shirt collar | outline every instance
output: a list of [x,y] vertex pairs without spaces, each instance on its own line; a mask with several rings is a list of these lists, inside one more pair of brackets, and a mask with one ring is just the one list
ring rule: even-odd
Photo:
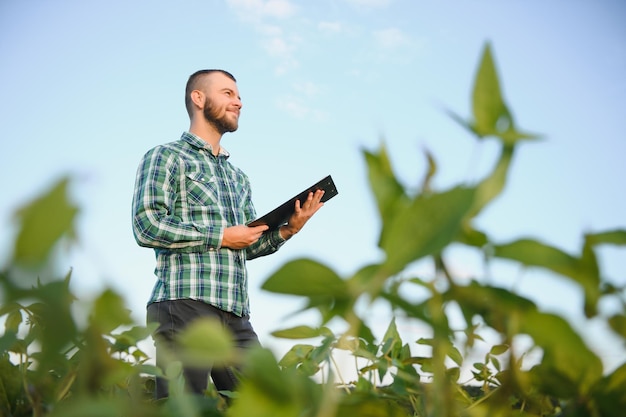
[[[183,140],[190,144],[191,146],[202,149],[207,149],[211,153],[213,153],[213,149],[211,145],[194,134],[190,132],[186,131],[181,135],[181,140]],[[224,147],[220,146],[220,148],[218,156],[223,156],[227,158],[231,155]]]

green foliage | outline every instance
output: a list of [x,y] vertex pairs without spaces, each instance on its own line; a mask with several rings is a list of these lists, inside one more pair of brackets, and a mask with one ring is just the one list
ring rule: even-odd
[[[180,339],[184,347],[181,360],[190,365],[202,365],[217,360],[238,361],[243,365],[242,384],[236,393],[206,392],[204,396],[189,395],[183,388],[182,362],[172,362],[167,369],[159,370],[139,347],[156,327],[134,325],[121,297],[114,290],[104,290],[81,315],[89,319],[77,321],[75,299],[70,289],[71,273],[59,278],[48,268],[55,245],[74,240],[74,223],[78,210],[68,197],[70,178],[61,179],[50,191],[18,211],[16,219],[20,225],[11,261],[0,273],[0,316],[4,321],[4,332],[0,338],[0,416],[183,416],[273,417],[342,416],[619,416],[626,407],[626,363],[609,373],[573,327],[563,317],[540,310],[534,302],[510,290],[489,285],[477,277],[469,283],[453,275],[447,266],[448,247],[462,245],[482,255],[488,263],[502,260],[545,271],[548,277],[563,279],[580,288],[585,297],[584,315],[605,322],[618,338],[626,341],[626,289],[611,285],[601,271],[597,255],[599,246],[626,246],[626,230],[617,229],[585,234],[581,253],[573,254],[531,238],[498,243],[475,225],[475,219],[504,189],[515,152],[520,144],[538,136],[520,132],[503,97],[490,45],[486,45],[476,75],[472,97],[472,117],[468,122],[450,112],[451,117],[479,140],[491,136],[502,148],[493,170],[478,182],[435,191],[431,183],[437,172],[434,156],[427,152],[428,168],[418,193],[397,179],[384,145],[377,151],[363,150],[370,183],[382,224],[378,245],[385,256],[381,262],[364,266],[351,275],[343,277],[328,266],[307,258],[287,262],[263,283],[264,290],[304,298],[304,309],[320,312],[320,321],[274,331],[273,336],[298,341],[279,361],[268,349],[258,348],[244,354],[235,350],[230,336],[217,322],[203,321],[191,325]],[[367,323],[367,308],[375,303],[385,303],[394,314],[383,336],[376,336]],[[404,341],[397,320],[431,329],[418,340]],[[354,357],[354,380],[345,380],[334,360],[339,352]],[[170,380],[170,398],[164,401],[151,400],[156,375]],[[622,309],[609,317],[600,316],[598,306],[604,299],[617,300]],[[436,266],[432,277],[413,276],[410,265],[426,261]],[[517,340],[522,336],[532,341],[522,352]],[[343,332],[335,333],[330,321],[346,325]],[[452,312],[460,312],[461,324],[452,324]],[[526,363],[530,352],[540,353],[539,359]],[[233,397],[229,406],[222,395]]]

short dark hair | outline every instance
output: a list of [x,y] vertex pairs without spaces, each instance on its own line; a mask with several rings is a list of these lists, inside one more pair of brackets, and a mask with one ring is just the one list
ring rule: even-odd
[[207,75],[214,73],[221,73],[236,82],[235,78],[232,74],[227,71],[220,69],[205,69],[197,71],[190,76],[187,82],[185,92],[185,105],[188,113],[191,118],[192,114],[192,108],[193,110],[192,102],[190,96],[191,92],[197,89],[201,83],[202,79]]

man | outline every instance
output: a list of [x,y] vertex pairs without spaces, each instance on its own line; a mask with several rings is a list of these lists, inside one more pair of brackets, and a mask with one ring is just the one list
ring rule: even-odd
[[[237,348],[245,348],[260,344],[249,319],[248,282],[246,260],[274,253],[287,240],[297,233],[323,204],[321,190],[309,194],[307,200],[295,203],[295,211],[287,223],[276,230],[268,230],[268,226],[249,227],[245,225],[257,216],[251,200],[250,182],[247,176],[228,161],[229,154],[221,145],[222,134],[236,131],[242,105],[235,78],[225,70],[201,70],[191,75],[186,85],[185,102],[190,119],[190,128],[178,141],[158,146],[147,152],[139,164],[133,199],[133,231],[138,245],[155,249],[157,280],[147,307],[147,321],[160,324],[154,335],[158,365],[163,366],[164,358],[176,353],[175,337],[194,319],[206,317],[217,318],[231,331]],[[218,390],[233,390],[238,382],[230,366],[215,366],[210,369],[184,368],[185,385],[195,394],[206,390],[209,372]],[[167,381],[158,378],[155,396],[160,398],[168,396]]]

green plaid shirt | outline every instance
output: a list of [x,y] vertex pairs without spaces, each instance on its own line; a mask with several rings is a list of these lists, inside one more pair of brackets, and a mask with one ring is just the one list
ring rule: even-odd
[[211,146],[191,133],[185,131],[180,140],[155,147],[146,153],[140,163],[137,174],[132,205],[133,213],[133,233],[139,246],[154,248],[156,256],[155,274],[157,279],[149,303],[167,300],[182,299],[200,300],[240,316],[249,314],[248,283],[245,260],[274,253],[284,242],[277,230],[266,233],[254,244],[245,249],[239,250],[221,247],[224,229],[230,226],[244,224],[257,217],[251,198],[251,189],[248,177],[228,161],[229,154],[223,148],[217,157],[212,154]]

